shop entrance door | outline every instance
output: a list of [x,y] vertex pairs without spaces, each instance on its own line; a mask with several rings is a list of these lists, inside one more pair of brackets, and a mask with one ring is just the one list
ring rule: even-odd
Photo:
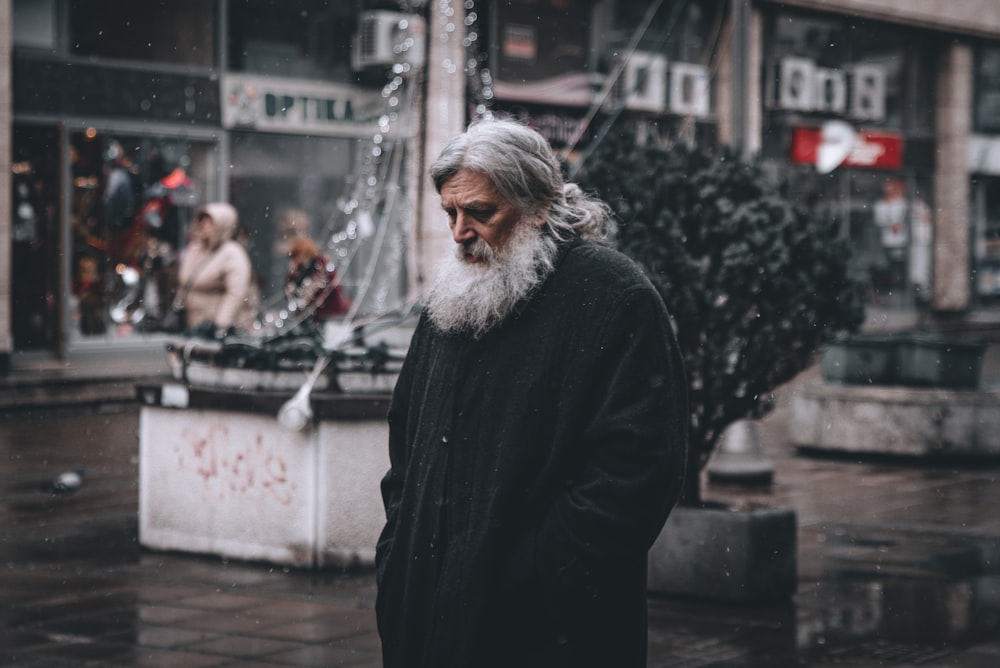
[[59,202],[60,184],[59,158],[61,154],[59,129],[55,126],[14,125],[12,142],[11,279],[11,298],[13,347],[15,351],[45,350],[59,353],[62,345],[60,321],[61,299]]

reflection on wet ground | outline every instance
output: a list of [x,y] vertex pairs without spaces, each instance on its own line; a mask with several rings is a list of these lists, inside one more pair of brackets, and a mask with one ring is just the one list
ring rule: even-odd
[[[105,413],[80,411],[7,415],[0,424],[0,582],[4,605],[0,611],[0,666],[108,665],[113,666],[376,666],[380,663],[373,611],[374,587],[372,574],[296,571],[265,564],[245,564],[189,555],[154,553],[140,549],[137,539],[138,412],[132,408]],[[761,424],[762,443],[775,464],[774,484],[763,488],[707,484],[706,498],[793,507],[797,509],[799,591],[790,602],[768,606],[735,605],[657,597],[650,600],[650,666],[780,666],[811,665],[884,666],[930,665],[998,666],[1000,658],[1000,463],[925,466],[895,461],[865,461],[801,455],[787,448],[781,410]],[[55,495],[42,489],[57,473],[76,467],[84,469],[84,484],[75,494]]]

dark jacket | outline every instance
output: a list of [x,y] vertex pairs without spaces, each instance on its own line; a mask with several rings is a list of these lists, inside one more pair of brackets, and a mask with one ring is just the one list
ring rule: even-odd
[[646,646],[646,553],[680,494],[685,467],[688,416],[685,378],[677,345],[662,300],[635,264],[613,249],[575,241],[562,249],[555,271],[516,313],[480,339],[438,331],[424,316],[416,330],[389,409],[391,467],[381,484],[388,518],[377,548],[378,585],[377,612],[385,666],[434,668],[529,667],[644,667]]

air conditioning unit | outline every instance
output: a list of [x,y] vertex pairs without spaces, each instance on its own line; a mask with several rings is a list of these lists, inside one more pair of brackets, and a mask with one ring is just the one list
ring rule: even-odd
[[424,61],[424,49],[425,27],[422,19],[418,15],[389,11],[377,10],[361,12],[352,47],[351,62],[353,70],[360,71],[375,67],[385,67],[400,63],[407,63],[413,66],[421,66]]
[[667,61],[665,56],[659,53],[635,51],[626,64],[622,76],[617,84],[617,99],[623,100],[626,108],[634,110],[662,112],[666,109]]
[[885,119],[886,75],[885,70],[881,65],[868,64],[854,65],[851,72],[852,76],[850,114],[854,119],[870,121],[881,121]]
[[701,117],[707,117],[710,111],[709,76],[708,69],[702,65],[687,63],[673,63],[670,67],[670,85],[669,108],[672,113],[688,116]]
[[794,57],[785,57],[778,63],[777,72],[777,88],[774,102],[777,108],[793,111],[811,111],[814,107],[815,97],[814,80],[815,66],[813,62],[807,59]]
[[847,98],[847,86],[846,73],[842,70],[827,68],[815,68],[815,111],[842,114],[846,112]]

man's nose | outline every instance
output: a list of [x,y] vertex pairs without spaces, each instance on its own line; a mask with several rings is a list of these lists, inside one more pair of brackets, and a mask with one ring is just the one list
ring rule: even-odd
[[460,213],[456,215],[455,221],[452,227],[453,237],[456,244],[461,244],[473,239],[476,234],[474,229],[468,223],[465,216]]

